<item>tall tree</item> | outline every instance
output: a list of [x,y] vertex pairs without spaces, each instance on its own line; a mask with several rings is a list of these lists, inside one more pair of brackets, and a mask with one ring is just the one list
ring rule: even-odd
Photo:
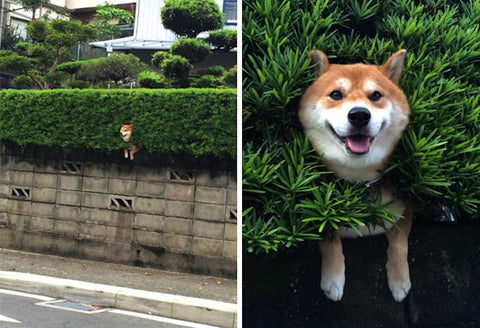
[[65,54],[74,46],[79,42],[84,42],[95,39],[96,32],[91,26],[82,24],[78,21],[72,21],[55,19],[49,22],[38,20],[33,20],[27,27],[27,33],[32,42],[21,42],[16,45],[16,51],[5,51],[0,53],[0,69],[8,70],[20,73],[16,81],[21,81],[25,84],[31,83],[36,85],[41,89],[49,89],[53,83],[57,80],[60,74],[57,71],[57,67],[65,58]]

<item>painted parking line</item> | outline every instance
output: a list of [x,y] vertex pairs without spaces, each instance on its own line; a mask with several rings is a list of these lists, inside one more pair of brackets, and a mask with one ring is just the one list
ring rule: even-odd
[[113,313],[130,316],[143,319],[160,322],[177,325],[192,328],[219,328],[216,326],[202,324],[186,321],[164,317],[152,315],[129,311],[116,309],[113,309],[108,312]]
[[18,323],[22,324],[21,323],[21,322],[17,320],[4,316],[0,314],[0,322]]
[[0,289],[0,294],[10,295],[15,296],[24,297],[38,300],[46,302],[47,301],[53,301],[56,299],[50,297],[32,294],[21,292],[3,289]]

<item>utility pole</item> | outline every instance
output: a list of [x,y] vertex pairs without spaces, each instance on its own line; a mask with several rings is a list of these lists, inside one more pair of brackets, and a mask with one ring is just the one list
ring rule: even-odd
[[6,11],[5,4],[5,0],[1,0],[0,13],[0,50],[1,48],[3,34],[4,22],[4,16]]

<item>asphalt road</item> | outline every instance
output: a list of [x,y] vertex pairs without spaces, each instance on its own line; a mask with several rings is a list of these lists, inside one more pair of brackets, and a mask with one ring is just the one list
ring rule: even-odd
[[[177,320],[112,309],[100,309],[93,306],[63,301],[41,296],[19,293],[0,289],[0,328],[82,328],[86,327],[93,328],[107,328],[111,327],[120,328],[129,328],[133,327],[150,328],[182,328],[186,327],[197,328],[212,328],[212,326],[198,324]],[[78,310],[87,312],[88,313],[78,312]],[[56,306],[61,305],[61,308],[51,306]]]

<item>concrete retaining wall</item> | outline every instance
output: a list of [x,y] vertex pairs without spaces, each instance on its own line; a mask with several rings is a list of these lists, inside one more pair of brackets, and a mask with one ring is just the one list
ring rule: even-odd
[[134,162],[122,158],[120,154],[106,156],[30,147],[25,148],[3,143],[0,155],[0,247],[124,263],[155,266],[160,268],[234,277],[236,273],[236,179],[233,173],[220,167],[196,168],[194,163],[177,163],[173,160],[164,160],[141,153]]

